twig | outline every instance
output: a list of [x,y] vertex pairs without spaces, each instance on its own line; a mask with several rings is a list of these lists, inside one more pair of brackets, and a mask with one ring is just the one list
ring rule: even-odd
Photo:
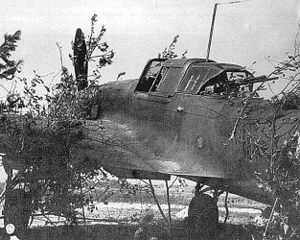
[[59,70],[53,77],[50,82],[49,86],[51,86],[52,85],[55,78],[60,74],[62,70]]
[[80,188],[81,202],[82,213],[84,222],[86,222],[85,217],[84,201],[83,203],[84,200],[83,199],[84,193],[83,195],[82,178],[80,173]]
[[0,83],[0,87],[1,87],[8,93],[10,93],[10,91],[1,84]]
[[228,191],[226,191],[225,202],[225,207],[226,213],[225,218],[223,223],[226,224],[228,217],[229,213],[227,199],[228,201]]
[[243,107],[241,111],[241,113],[236,122],[233,129],[231,134],[229,138],[229,141],[233,140],[236,133],[237,129],[238,126],[240,121],[243,117],[242,117],[243,115],[248,102],[248,100],[251,98],[248,98]]
[[56,226],[55,223],[54,223],[48,218],[46,214],[42,214],[42,216],[46,218],[49,223],[54,226]]
[[60,57],[61,69],[65,68],[63,66],[62,52],[62,48],[57,41],[56,44],[59,50]]
[[296,234],[298,230],[299,232],[300,228],[300,227],[296,227],[298,228],[294,229],[290,236],[287,238],[285,239],[288,240],[293,239],[293,238]]
[[278,199],[278,197],[276,197],[273,207],[268,220],[265,230],[263,236],[266,237],[269,226],[273,217],[273,216],[275,209]]
[[269,78],[274,74],[276,70],[275,70],[267,76],[265,80],[261,82],[259,86],[249,95],[245,101],[243,108],[242,107],[241,113],[236,122],[232,132],[229,138],[229,141],[234,139],[235,134],[240,121],[243,117],[244,112],[247,106],[249,100],[252,99],[261,88],[268,78]]
[[[122,221],[116,220],[104,219],[90,218],[86,217],[85,219],[91,221],[107,222],[121,223],[120,222]],[[77,219],[79,220],[83,220],[83,218],[78,217]]]
[[147,185],[145,186],[149,186],[149,183],[142,179],[139,180]]
[[93,190],[100,182],[99,178],[96,183],[89,187],[89,189],[83,192],[83,196],[84,195],[91,192],[92,190],[93,192]]
[[106,54],[101,54],[103,55],[95,55],[90,57],[90,59],[99,58],[104,57],[102,56],[106,56]]
[[169,224],[170,224],[172,220],[171,215],[171,211],[170,200],[169,189],[170,189],[168,185],[168,181],[166,179],[165,181],[167,192],[167,196],[168,210],[169,220]]
[[149,178],[150,189],[154,200],[159,210],[159,211],[161,214],[165,222],[168,223],[168,220],[165,215],[162,209],[156,196],[154,188],[152,183],[150,179]]
[[178,175],[174,180],[169,187],[169,189],[172,188],[172,187],[178,178]]
[[274,174],[273,170],[274,162],[273,157],[274,159],[274,149],[275,145],[274,147],[275,142],[274,142],[276,135],[276,115],[279,109],[280,109],[280,105],[279,105],[274,113],[272,121],[272,128],[271,145],[271,152],[270,167],[272,170],[272,175]]

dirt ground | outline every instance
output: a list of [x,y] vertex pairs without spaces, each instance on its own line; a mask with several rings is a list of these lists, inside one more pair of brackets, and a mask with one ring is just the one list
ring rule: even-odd
[[[208,236],[203,233],[196,232],[190,228],[185,219],[187,215],[188,204],[193,196],[193,186],[175,186],[171,192],[171,212],[172,222],[170,232],[151,196],[144,192],[133,195],[121,193],[118,189],[110,198],[97,198],[97,193],[92,197],[93,201],[83,209],[79,209],[79,212],[84,211],[85,217],[85,221],[81,218],[77,226],[66,226],[63,218],[59,218],[55,216],[51,216],[47,219],[42,217],[35,217],[27,234],[23,239],[39,239],[43,240],[58,239],[72,239],[77,240],[89,239],[98,240],[103,239],[110,240],[133,240],[135,233],[141,225],[142,219],[149,215],[151,219],[144,228],[144,237],[139,240],[148,240],[155,236],[158,240],[171,239],[177,240],[194,239],[212,239],[221,240],[238,239],[242,240],[253,239],[257,240],[263,228],[257,224],[257,219],[265,205],[243,198],[233,195],[229,195],[228,201],[229,213],[226,224],[224,224],[225,215],[224,200],[225,196],[221,195],[218,203],[219,211],[219,223],[212,236]],[[163,186],[158,185],[156,188],[157,197],[166,216],[168,216],[168,207]],[[3,228],[0,231],[0,240],[5,239],[2,237]],[[99,189],[99,196],[104,196]]]
[[[117,225],[111,224],[92,224],[94,225],[84,224],[86,225],[70,226],[66,226],[53,227],[47,226],[31,228],[27,234],[27,236],[21,239],[50,240],[56,239],[67,240],[130,240],[134,240],[134,235],[138,228],[138,226],[134,225],[121,224]],[[175,223],[175,225],[171,229],[171,234],[167,235],[167,230],[161,225],[157,224],[149,225],[146,233],[146,237],[141,239],[146,240],[156,237],[156,239],[163,240],[186,240],[206,239],[225,240],[247,240],[260,239],[259,236],[260,229],[253,226],[249,226],[226,224],[226,225],[220,223],[212,237],[201,233],[193,233],[189,228],[183,228],[183,222]],[[3,228],[0,231],[3,232]]]

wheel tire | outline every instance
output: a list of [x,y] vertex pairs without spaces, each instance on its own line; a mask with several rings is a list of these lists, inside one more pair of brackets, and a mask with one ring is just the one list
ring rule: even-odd
[[189,205],[188,216],[188,222],[189,226],[192,230],[194,232],[198,234],[200,233],[203,234],[210,236],[214,234],[216,230],[216,228],[218,224],[219,214],[217,204],[214,199],[210,196],[206,194],[197,194],[191,201]]

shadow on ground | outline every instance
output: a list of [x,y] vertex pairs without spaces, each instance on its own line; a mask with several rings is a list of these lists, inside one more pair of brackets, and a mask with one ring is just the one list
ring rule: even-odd
[[[138,226],[126,225],[115,225],[98,224],[94,225],[63,226],[53,227],[46,226],[44,227],[36,227],[29,230],[26,237],[21,237],[21,239],[36,240],[51,240],[55,239],[60,240],[128,240],[134,240],[134,233],[138,230]],[[192,229],[184,228],[178,222],[171,230],[171,237],[168,238],[166,229],[160,225],[153,225],[149,226],[144,237],[139,238],[139,240],[147,240],[154,236],[159,240],[197,240],[201,239],[208,240],[246,240],[259,239],[259,230],[253,226],[248,226],[225,224],[219,224],[213,236],[208,236],[202,233],[195,233]],[[9,239],[4,236],[4,229],[0,229],[0,240]]]

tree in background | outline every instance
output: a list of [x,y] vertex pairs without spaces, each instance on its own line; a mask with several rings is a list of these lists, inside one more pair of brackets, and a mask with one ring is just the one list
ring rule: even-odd
[[[264,82],[258,85],[256,89],[248,96],[243,99],[244,104],[230,139],[240,141],[247,146],[245,149],[245,156],[249,163],[250,168],[255,169],[254,176],[257,180],[258,186],[265,191],[269,192],[275,197],[275,201],[266,224],[263,239],[300,239],[300,183],[299,179],[300,173],[300,121],[299,117],[300,99],[300,79],[299,75],[300,63],[300,54],[299,50],[300,42],[298,31],[295,42],[295,48],[294,53],[288,53],[286,60],[279,63],[274,67],[274,71],[270,73],[268,77],[275,76],[279,77],[282,81],[286,81],[286,85],[281,92],[273,96],[266,106],[263,113],[264,115],[269,116],[264,118],[263,122],[258,119],[254,119],[251,128],[247,128],[242,124],[243,120],[247,120],[250,115],[248,106],[253,98],[255,98],[257,91],[263,89]],[[262,169],[258,169],[254,166],[259,166],[263,161],[266,167]]]
[[[29,223],[29,216],[34,212],[38,211],[47,218],[49,214],[65,217],[67,222],[76,223],[78,218],[82,213],[77,210],[83,207],[85,193],[89,192],[87,181],[101,173],[101,166],[95,162],[75,159],[73,153],[74,146],[85,137],[82,130],[87,116],[86,106],[89,100],[93,98],[93,87],[100,76],[100,68],[112,63],[113,51],[108,49],[108,44],[102,41],[106,28],[102,27],[99,34],[95,37],[96,14],[91,18],[91,34],[86,45],[86,52],[84,56],[84,62],[99,61],[92,76],[82,76],[89,84],[83,86],[77,71],[75,79],[65,67],[61,65],[61,79],[52,91],[38,74],[30,81],[25,78],[17,78],[24,86],[23,92],[13,95],[18,96],[17,100],[22,102],[22,109],[18,111],[14,108],[2,108],[0,119],[0,150],[3,154],[2,161],[6,171],[9,175],[5,191],[0,200],[6,199],[4,208],[5,222],[14,224],[18,230],[18,234],[22,235]],[[5,63],[0,65],[1,79],[11,80],[15,78],[15,73],[20,71],[19,67],[22,62],[9,60],[10,55],[16,48],[21,32],[17,31],[14,35],[5,35],[5,40],[0,49],[1,58]],[[38,95],[37,89],[40,85],[44,87],[47,92],[45,96]],[[75,55],[81,51],[77,46],[73,45]],[[13,169],[19,170],[16,175],[11,174]],[[7,100],[3,105],[8,106],[12,104]],[[92,54],[97,50],[101,52],[97,55]],[[84,43],[84,38],[80,40]]]
[[[258,177],[259,182],[264,189],[271,192],[276,198],[264,233],[265,239],[300,239],[300,183],[299,179],[300,173],[300,122],[299,115],[294,115],[291,113],[300,108],[300,85],[299,70],[300,66],[299,43],[299,39],[296,38],[294,54],[288,54],[288,59],[279,63],[275,68],[273,74],[287,80],[287,84],[281,93],[273,96],[272,103],[274,111],[273,116],[269,121],[269,127],[270,129],[267,142],[263,139],[253,138],[251,144],[253,150],[251,160],[255,163],[258,158],[263,159],[268,162],[268,166],[265,170],[266,174],[260,174]],[[285,127],[289,122],[290,128]],[[277,214],[273,215],[276,209]]]
[[11,80],[14,78],[16,72],[20,72],[20,67],[22,63],[22,60],[14,61],[15,60],[10,60],[11,56],[11,53],[16,50],[17,45],[17,41],[20,40],[21,35],[21,31],[19,30],[12,34],[5,34],[4,37],[4,42],[0,47],[0,60],[1,58],[0,67],[0,79],[4,79]]

